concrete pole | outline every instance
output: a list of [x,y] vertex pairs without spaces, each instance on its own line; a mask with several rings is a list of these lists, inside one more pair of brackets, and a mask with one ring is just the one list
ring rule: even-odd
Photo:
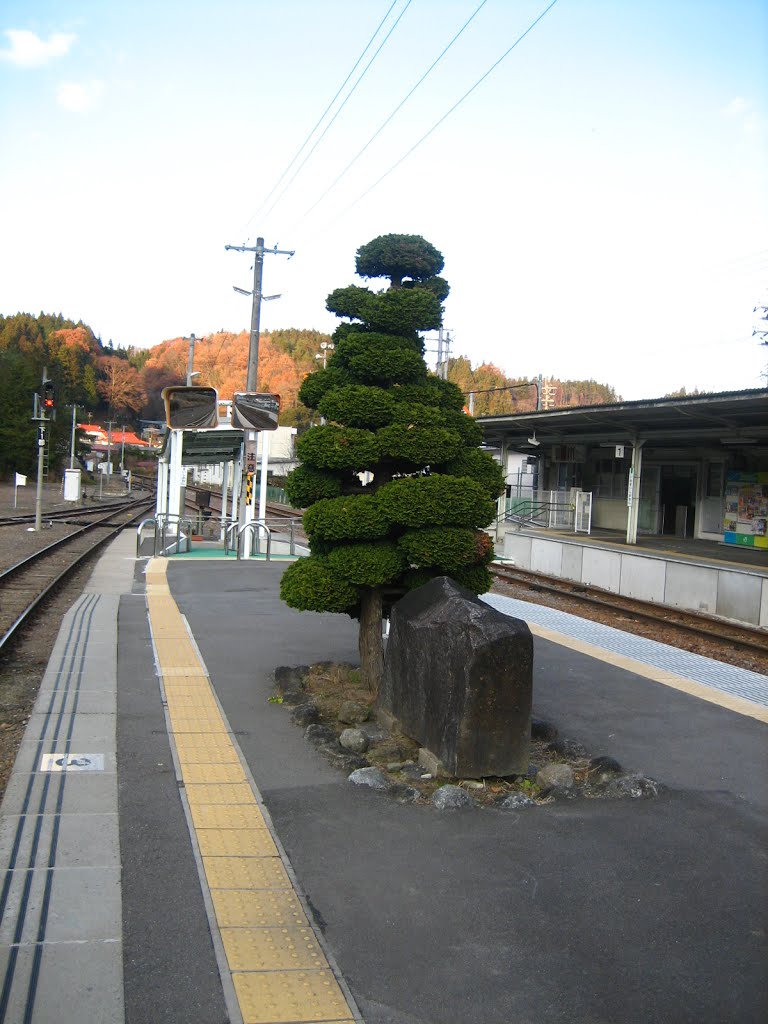
[[35,513],[35,529],[38,533],[41,529],[42,513],[42,494],[44,467],[44,453],[46,440],[45,435],[45,424],[39,424],[38,429],[38,452],[37,483]]
[[186,383],[187,386],[192,386],[193,378],[194,353],[196,337],[194,333],[192,333],[189,339],[188,360]]
[[246,392],[252,393],[257,391],[257,382],[260,330],[260,309],[262,294],[262,281],[264,246],[264,239],[259,236],[254,253],[254,280],[252,300],[252,308],[246,388]]
[[75,447],[76,417],[77,406],[73,404],[72,417],[71,437],[70,456],[70,461],[69,468],[74,469]]

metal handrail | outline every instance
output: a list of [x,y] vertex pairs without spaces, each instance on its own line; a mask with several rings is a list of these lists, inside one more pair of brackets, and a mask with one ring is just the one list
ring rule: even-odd
[[[168,513],[160,513],[157,515],[158,527],[155,531],[155,555],[165,554],[167,549],[166,539],[168,527],[176,523],[175,553],[180,555],[183,526],[188,528],[185,537],[187,554],[192,550],[192,522],[190,518]],[[158,549],[158,535],[161,542]]]
[[[295,556],[296,538],[296,529],[302,525],[302,519],[300,516],[293,518],[287,519],[283,517],[266,518],[258,521],[265,525],[272,523],[271,529],[274,534],[281,534],[287,526],[289,531],[289,555]],[[259,552],[259,539],[257,535],[256,544],[256,551]]]
[[550,522],[542,523],[539,517],[546,514],[549,520],[552,512],[563,510],[575,513],[576,505],[571,502],[535,501],[522,498],[519,507],[526,506],[526,512],[517,512],[513,509],[506,509],[497,518],[497,522],[511,522],[521,526],[528,526],[536,522],[541,526],[549,526]]
[[246,530],[253,529],[262,529],[266,531],[267,535],[267,541],[266,560],[270,560],[271,556],[271,549],[272,531],[262,522],[254,520],[242,525],[238,531],[237,554],[237,560],[241,559],[242,544],[241,543],[242,537]]
[[[153,517],[149,517],[149,518],[142,520],[139,524],[137,528],[136,557],[139,557],[140,550],[142,529],[147,525],[151,523],[154,527],[156,536],[157,520]],[[153,547],[153,551],[155,551],[156,543]]]
[[234,547],[231,543],[231,536],[233,532],[237,533],[240,524],[237,520],[233,520],[225,529],[224,544],[224,551],[225,555],[229,554],[231,550],[235,550],[239,541],[236,539]]

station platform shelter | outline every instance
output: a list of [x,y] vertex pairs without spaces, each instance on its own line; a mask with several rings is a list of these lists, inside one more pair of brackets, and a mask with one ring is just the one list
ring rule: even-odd
[[[764,389],[480,417],[486,447],[504,466],[509,488],[500,503],[496,533],[497,549],[517,565],[654,602],[695,610],[768,628],[768,389]],[[522,458],[529,473],[513,475]]]

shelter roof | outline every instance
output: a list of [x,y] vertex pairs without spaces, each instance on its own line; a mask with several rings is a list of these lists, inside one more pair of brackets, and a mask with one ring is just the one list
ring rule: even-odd
[[645,441],[654,447],[669,448],[689,447],[697,443],[727,449],[768,447],[768,388],[743,391],[626,402],[582,407],[572,407],[476,418],[484,431],[486,444],[490,446],[503,442],[507,448],[533,452],[541,445],[608,444],[632,444],[637,441]]

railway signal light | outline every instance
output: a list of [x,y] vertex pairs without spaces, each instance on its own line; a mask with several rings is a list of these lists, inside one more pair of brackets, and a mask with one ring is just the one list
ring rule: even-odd
[[46,379],[43,383],[42,407],[43,413],[46,417],[50,417],[53,413],[55,409],[55,402],[54,385],[52,381]]

